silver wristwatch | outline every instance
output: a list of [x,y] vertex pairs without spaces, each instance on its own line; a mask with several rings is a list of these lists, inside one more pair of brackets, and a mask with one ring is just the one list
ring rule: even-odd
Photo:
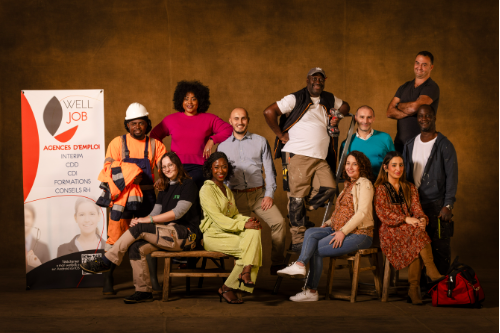
[[446,205],[445,207],[449,209],[451,212],[453,209],[454,208],[450,205]]

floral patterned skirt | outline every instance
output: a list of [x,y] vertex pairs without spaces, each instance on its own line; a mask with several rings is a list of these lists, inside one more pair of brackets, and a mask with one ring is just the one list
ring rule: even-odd
[[379,231],[379,235],[382,252],[384,253],[393,267],[397,270],[399,270],[407,266],[417,258],[420,252],[431,240],[426,231],[414,226],[404,223],[394,227],[382,224]]

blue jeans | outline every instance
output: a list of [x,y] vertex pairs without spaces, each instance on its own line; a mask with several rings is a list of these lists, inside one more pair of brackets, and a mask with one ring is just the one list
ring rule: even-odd
[[323,257],[330,257],[343,255],[354,252],[360,249],[365,249],[370,247],[373,239],[369,236],[356,234],[348,234],[345,238],[340,248],[333,248],[333,245],[328,243],[334,238],[330,235],[335,232],[331,227],[327,227],[323,228],[311,228],[306,230],[301,253],[297,261],[303,263],[305,266],[310,261],[309,273],[306,285],[309,289],[317,290],[322,272],[323,266]]

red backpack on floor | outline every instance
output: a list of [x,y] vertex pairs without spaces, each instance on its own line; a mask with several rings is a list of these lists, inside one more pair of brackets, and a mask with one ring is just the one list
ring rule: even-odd
[[464,264],[458,263],[458,256],[457,256],[447,273],[446,277],[430,289],[428,293],[432,296],[432,302],[433,306],[457,306],[477,308],[481,308],[481,303],[485,298],[483,289],[481,287],[477,276],[472,268]]

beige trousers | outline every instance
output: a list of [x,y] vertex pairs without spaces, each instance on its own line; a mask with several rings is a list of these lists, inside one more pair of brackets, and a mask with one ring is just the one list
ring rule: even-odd
[[[140,255],[140,260],[130,260],[131,266],[133,270],[133,281],[136,291],[147,292],[152,292],[152,287],[150,277],[150,273],[146,257],[149,254],[160,249],[177,252],[179,250],[178,246],[166,241],[161,237],[162,231],[168,231],[173,228],[167,228],[170,226],[156,225],[156,233],[142,232],[136,239],[131,233],[129,229],[116,241],[111,249],[105,253],[105,256],[112,262],[117,265],[120,265],[125,254],[128,250],[135,242],[143,240],[143,241],[134,245],[134,246],[138,246],[138,251]],[[176,233],[169,233],[171,238],[176,238]],[[176,244],[177,239],[174,239],[174,243]]]
[[325,188],[336,189],[336,184],[331,169],[327,162],[324,160],[301,155],[295,155],[288,161],[288,173],[290,190],[288,198],[304,198],[304,211],[299,213],[295,212],[289,213],[291,217],[290,222],[290,230],[292,238],[292,244],[298,244],[303,242],[304,234],[307,227],[300,221],[295,221],[294,217],[305,215],[305,209],[310,210],[315,208],[308,203],[312,203],[321,197]]
[[272,246],[272,250],[271,255],[272,265],[284,264],[284,254],[286,234],[285,220],[276,205],[273,204],[270,209],[264,210],[260,207],[265,194],[263,188],[261,188],[253,192],[233,192],[239,213],[245,216],[250,216],[253,211],[262,222],[262,220],[271,228]]

